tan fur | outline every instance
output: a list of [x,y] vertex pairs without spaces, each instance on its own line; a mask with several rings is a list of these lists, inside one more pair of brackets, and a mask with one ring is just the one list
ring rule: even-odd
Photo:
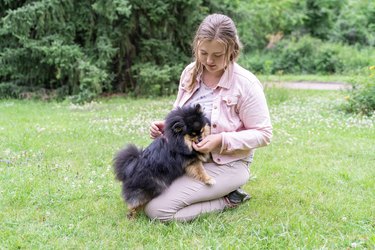
[[191,152],[193,150],[192,145],[193,141],[194,143],[194,138],[190,137],[189,135],[185,135],[184,138],[185,143]]
[[129,205],[128,206],[127,218],[130,220],[134,219],[136,216],[138,212],[139,211],[143,209],[145,205],[144,204],[136,207],[133,207]]
[[[212,177],[208,175],[203,166],[203,162],[207,162],[210,156],[209,154],[203,154],[205,155],[200,155],[198,156],[199,160],[195,161],[187,166],[185,170],[187,175],[201,181],[206,184],[208,185],[212,185],[216,183],[216,182]],[[204,138],[210,134],[211,130],[209,125],[206,125],[203,129],[202,134],[202,138]],[[186,143],[187,145],[192,147],[191,145],[193,141],[197,143],[198,143],[198,138],[194,137],[196,138],[190,138],[190,142],[191,144]],[[185,142],[189,141],[188,140],[185,136]]]
[[214,179],[210,176],[208,175],[203,166],[202,161],[196,161],[186,167],[186,173],[187,175],[196,179],[208,185],[212,185],[216,183]]
[[203,129],[202,137],[204,138],[211,134],[211,129],[209,125],[207,123]]

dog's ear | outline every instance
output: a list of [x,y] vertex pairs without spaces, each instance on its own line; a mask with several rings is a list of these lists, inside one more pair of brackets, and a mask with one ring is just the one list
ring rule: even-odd
[[176,133],[180,133],[184,128],[184,123],[179,121],[175,123],[174,123],[172,127],[173,131]]

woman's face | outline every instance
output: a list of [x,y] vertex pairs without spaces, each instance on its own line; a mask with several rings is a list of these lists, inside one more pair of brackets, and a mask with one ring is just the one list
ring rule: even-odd
[[221,76],[223,73],[226,66],[226,62],[225,57],[226,59],[225,50],[225,46],[221,43],[215,40],[204,40],[199,44],[198,49],[198,61],[204,65],[205,69],[210,73],[217,76]]

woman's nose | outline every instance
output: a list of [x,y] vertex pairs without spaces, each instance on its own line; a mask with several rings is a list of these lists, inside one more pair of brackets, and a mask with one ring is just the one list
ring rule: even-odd
[[212,64],[213,62],[214,61],[212,56],[208,56],[207,59],[207,64]]

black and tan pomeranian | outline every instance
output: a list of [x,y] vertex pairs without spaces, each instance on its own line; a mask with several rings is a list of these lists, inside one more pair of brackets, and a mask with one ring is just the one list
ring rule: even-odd
[[165,125],[163,135],[155,139],[149,146],[144,149],[139,149],[135,145],[130,144],[116,154],[114,158],[114,168],[116,179],[122,182],[122,191],[123,197],[128,206],[128,218],[133,218],[140,209],[149,201],[160,194],[177,178],[181,176],[185,173],[190,176],[199,180],[208,185],[214,184],[215,180],[207,174],[203,167],[202,163],[208,159],[208,154],[203,154],[194,150],[192,144],[199,141],[210,133],[209,121],[204,115],[199,104],[194,107],[177,108],[169,113],[165,120]]

